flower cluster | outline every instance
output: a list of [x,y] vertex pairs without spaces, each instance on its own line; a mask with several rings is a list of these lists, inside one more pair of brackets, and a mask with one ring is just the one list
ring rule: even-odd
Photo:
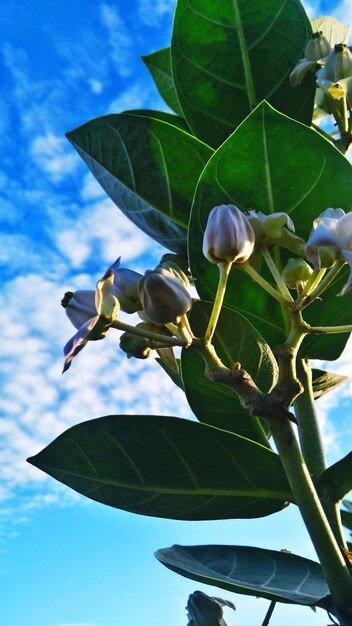
[[158,334],[161,338],[171,336],[166,325],[171,324],[180,329],[180,336],[182,336],[183,319],[191,307],[192,299],[188,291],[189,281],[186,274],[173,259],[179,260],[176,255],[168,255],[162,258],[159,266],[153,270],[147,270],[144,276],[129,269],[119,267],[120,258],[110,266],[104,275],[96,284],[96,290],[85,290],[66,293],[62,301],[67,315],[77,330],[76,334],[68,341],[64,348],[65,361],[63,371],[69,368],[74,357],[87,345],[88,341],[103,339],[112,325],[123,329],[123,324],[117,325],[117,318],[120,310],[128,314],[137,313],[144,321],[123,334],[120,339],[120,348],[130,356],[143,359],[148,358],[156,347],[163,347],[163,343],[152,341],[147,336]]
[[299,60],[290,75],[290,82],[293,87],[301,84],[307,72],[315,72],[317,89],[316,94],[316,112],[325,115],[333,115],[341,132],[345,134],[348,130],[347,110],[351,107],[352,101],[352,54],[346,43],[338,43],[332,48],[329,42],[321,31],[313,34],[305,49],[305,57]]

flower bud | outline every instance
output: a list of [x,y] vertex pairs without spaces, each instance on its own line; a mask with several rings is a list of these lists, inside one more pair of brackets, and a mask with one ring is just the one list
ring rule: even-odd
[[286,285],[291,289],[296,289],[298,284],[304,286],[311,276],[314,270],[308,265],[304,259],[300,258],[290,258],[284,268],[282,272],[282,276],[284,280]]
[[327,38],[324,36],[322,31],[320,31],[312,34],[311,38],[308,42],[305,48],[305,58],[310,61],[318,61],[323,58],[329,55],[331,51],[331,46]]
[[61,302],[61,304],[65,309],[66,314],[73,325],[77,329],[81,327],[86,321],[96,316],[97,312],[95,306],[95,291],[91,290],[79,290],[75,292],[66,292]]
[[234,205],[221,205],[213,208],[209,215],[208,220],[203,239],[203,254],[210,262],[218,264],[227,262],[239,264],[247,261],[253,252],[255,241],[255,235],[252,227],[246,216]]
[[132,270],[124,268],[120,268],[115,271],[115,274],[113,284],[113,293],[117,298],[120,304],[121,310],[129,314],[134,313],[142,309],[142,304],[139,297],[138,288],[138,283],[142,276],[142,275]]
[[255,233],[256,244],[269,246],[278,244],[282,236],[284,227],[287,226],[292,231],[294,231],[294,225],[289,215],[283,212],[279,212],[267,215],[259,211],[259,212],[250,209],[248,218],[252,226]]
[[344,78],[352,76],[352,55],[347,45],[345,44],[337,44],[327,58],[325,62],[325,65],[323,70],[325,78],[335,83]]
[[140,337],[130,332],[124,332],[120,337],[119,347],[127,354],[128,358],[134,357],[140,359],[145,359],[149,358],[153,354],[153,350],[150,345],[150,340],[146,338]]
[[167,270],[176,278],[183,284],[186,289],[190,287],[190,283],[188,277],[185,273],[177,264],[172,261],[167,261],[162,263],[162,264],[158,266],[159,268]]
[[215,597],[211,597],[200,591],[197,591],[190,595],[187,604],[186,609],[188,613],[188,626],[226,626],[226,623],[223,618],[223,613],[222,606],[227,606],[235,610],[235,606],[232,602]]
[[144,310],[151,321],[157,324],[178,323],[183,315],[191,308],[192,301],[191,297],[181,282],[176,278],[168,270],[162,269],[156,269],[151,271],[147,271],[142,279],[140,279],[138,286],[139,294]]

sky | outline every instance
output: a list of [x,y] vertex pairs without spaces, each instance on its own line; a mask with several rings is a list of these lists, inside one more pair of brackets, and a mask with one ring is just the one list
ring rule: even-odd
[[[169,41],[175,0],[59,0],[7,0],[0,22],[0,274],[1,397],[0,408],[0,626],[152,626],[159,625],[178,626],[187,623],[185,605],[189,594],[197,589],[232,599],[238,608],[236,614],[226,613],[228,625],[262,623],[268,602],[237,596],[184,579],[163,568],[153,557],[154,550],[174,544],[227,543],[288,550],[315,559],[314,553],[300,518],[293,506],[271,517],[258,520],[190,523],[141,517],[88,501],[26,463],[26,458],[38,452],[63,431],[77,422],[112,413],[147,413],[192,417],[182,392],[171,383],[152,358],[146,361],[128,360],[116,348],[116,337],[111,332],[103,342],[93,342],[82,352],[68,373],[62,376],[62,347],[74,332],[59,303],[66,290],[92,289],[107,267],[121,254],[125,266],[140,272],[155,265],[165,250],[150,241],[127,220],[105,195],[64,136],[66,132],[95,117],[132,108],[165,109],[140,56],[166,46]],[[329,460],[333,462],[349,451],[348,444],[351,434],[351,383],[318,401]],[[282,605],[277,608],[270,624],[292,626],[302,620],[308,626],[327,623],[324,613]],[[313,2],[305,5],[311,17],[332,13],[345,23],[352,23],[352,8],[348,0],[339,3]],[[338,363],[328,364],[329,369],[347,374],[351,360],[351,346]]]

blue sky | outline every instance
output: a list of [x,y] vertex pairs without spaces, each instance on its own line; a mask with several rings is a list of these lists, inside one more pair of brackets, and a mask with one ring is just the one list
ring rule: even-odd
[[[293,507],[264,520],[193,524],[139,517],[85,500],[26,463],[25,458],[37,452],[72,424],[104,414],[132,412],[191,416],[181,391],[174,387],[153,361],[129,361],[116,351],[116,337],[90,344],[65,376],[61,376],[62,348],[73,331],[59,304],[65,290],[89,289],[119,254],[125,266],[140,272],[156,263],[163,252],[125,219],[105,196],[63,134],[94,117],[133,108],[164,108],[140,57],[168,44],[175,0],[134,0],[97,1],[87,0],[33,0],[26,2],[7,0],[0,24],[0,153],[0,271],[1,365],[2,389],[0,401],[0,625],[5,626],[145,626],[186,624],[185,605],[188,595],[198,588],[226,597],[231,595],[191,582],[164,569],[153,557],[154,550],[176,543],[234,543],[286,550],[314,558],[308,537]],[[320,401],[320,415],[329,457],[332,461],[347,453],[351,432],[350,383]],[[271,625],[304,623],[308,626],[327,623],[325,614],[281,605],[272,618]],[[237,614],[228,614],[228,624],[262,622],[268,602],[236,596]],[[352,10],[348,0],[341,3],[313,2],[306,6],[311,17],[332,13],[345,23],[352,23]],[[347,374],[352,355],[349,347],[340,363],[328,366]]]

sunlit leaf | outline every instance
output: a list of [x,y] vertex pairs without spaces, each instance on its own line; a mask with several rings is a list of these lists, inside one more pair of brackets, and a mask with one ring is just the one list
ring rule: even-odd
[[104,417],[79,424],[66,431],[35,456],[30,458],[29,462],[80,493],[101,503],[144,515],[189,520],[261,517],[279,511],[293,499],[278,455],[265,447],[241,437],[195,422],[169,416],[147,416],[117,415]]
[[307,74],[303,85],[295,88],[291,87],[288,77],[296,63],[303,55],[305,45],[311,33],[310,23],[299,1],[260,0],[194,0],[178,0],[174,19],[171,49],[172,73],[183,115],[194,133],[210,145],[217,147],[226,139],[255,106],[265,99],[284,113],[309,124],[312,116],[315,87],[314,74]]
[[[352,205],[352,166],[344,156],[317,132],[279,113],[266,103],[262,103],[253,112],[215,153],[202,172],[196,191],[190,220],[189,245],[191,272],[195,279],[198,292],[203,299],[214,299],[218,280],[218,268],[206,260],[202,252],[203,235],[210,210],[215,206],[224,203],[233,203],[243,210],[253,209],[268,214],[282,211],[288,213],[294,222],[297,235],[307,240],[314,220],[326,207],[340,207],[349,212]],[[231,271],[225,299],[225,304],[241,313],[255,326],[271,347],[282,343],[286,336],[284,315],[279,304],[238,268]],[[352,291],[342,298],[335,297],[346,281],[347,269],[322,295],[322,299],[315,302],[304,312],[306,320],[313,325],[340,325],[350,323],[352,312]],[[335,359],[340,355],[349,334],[332,335],[310,336],[303,342],[302,355],[322,359]],[[263,275],[273,282],[268,272]]]

